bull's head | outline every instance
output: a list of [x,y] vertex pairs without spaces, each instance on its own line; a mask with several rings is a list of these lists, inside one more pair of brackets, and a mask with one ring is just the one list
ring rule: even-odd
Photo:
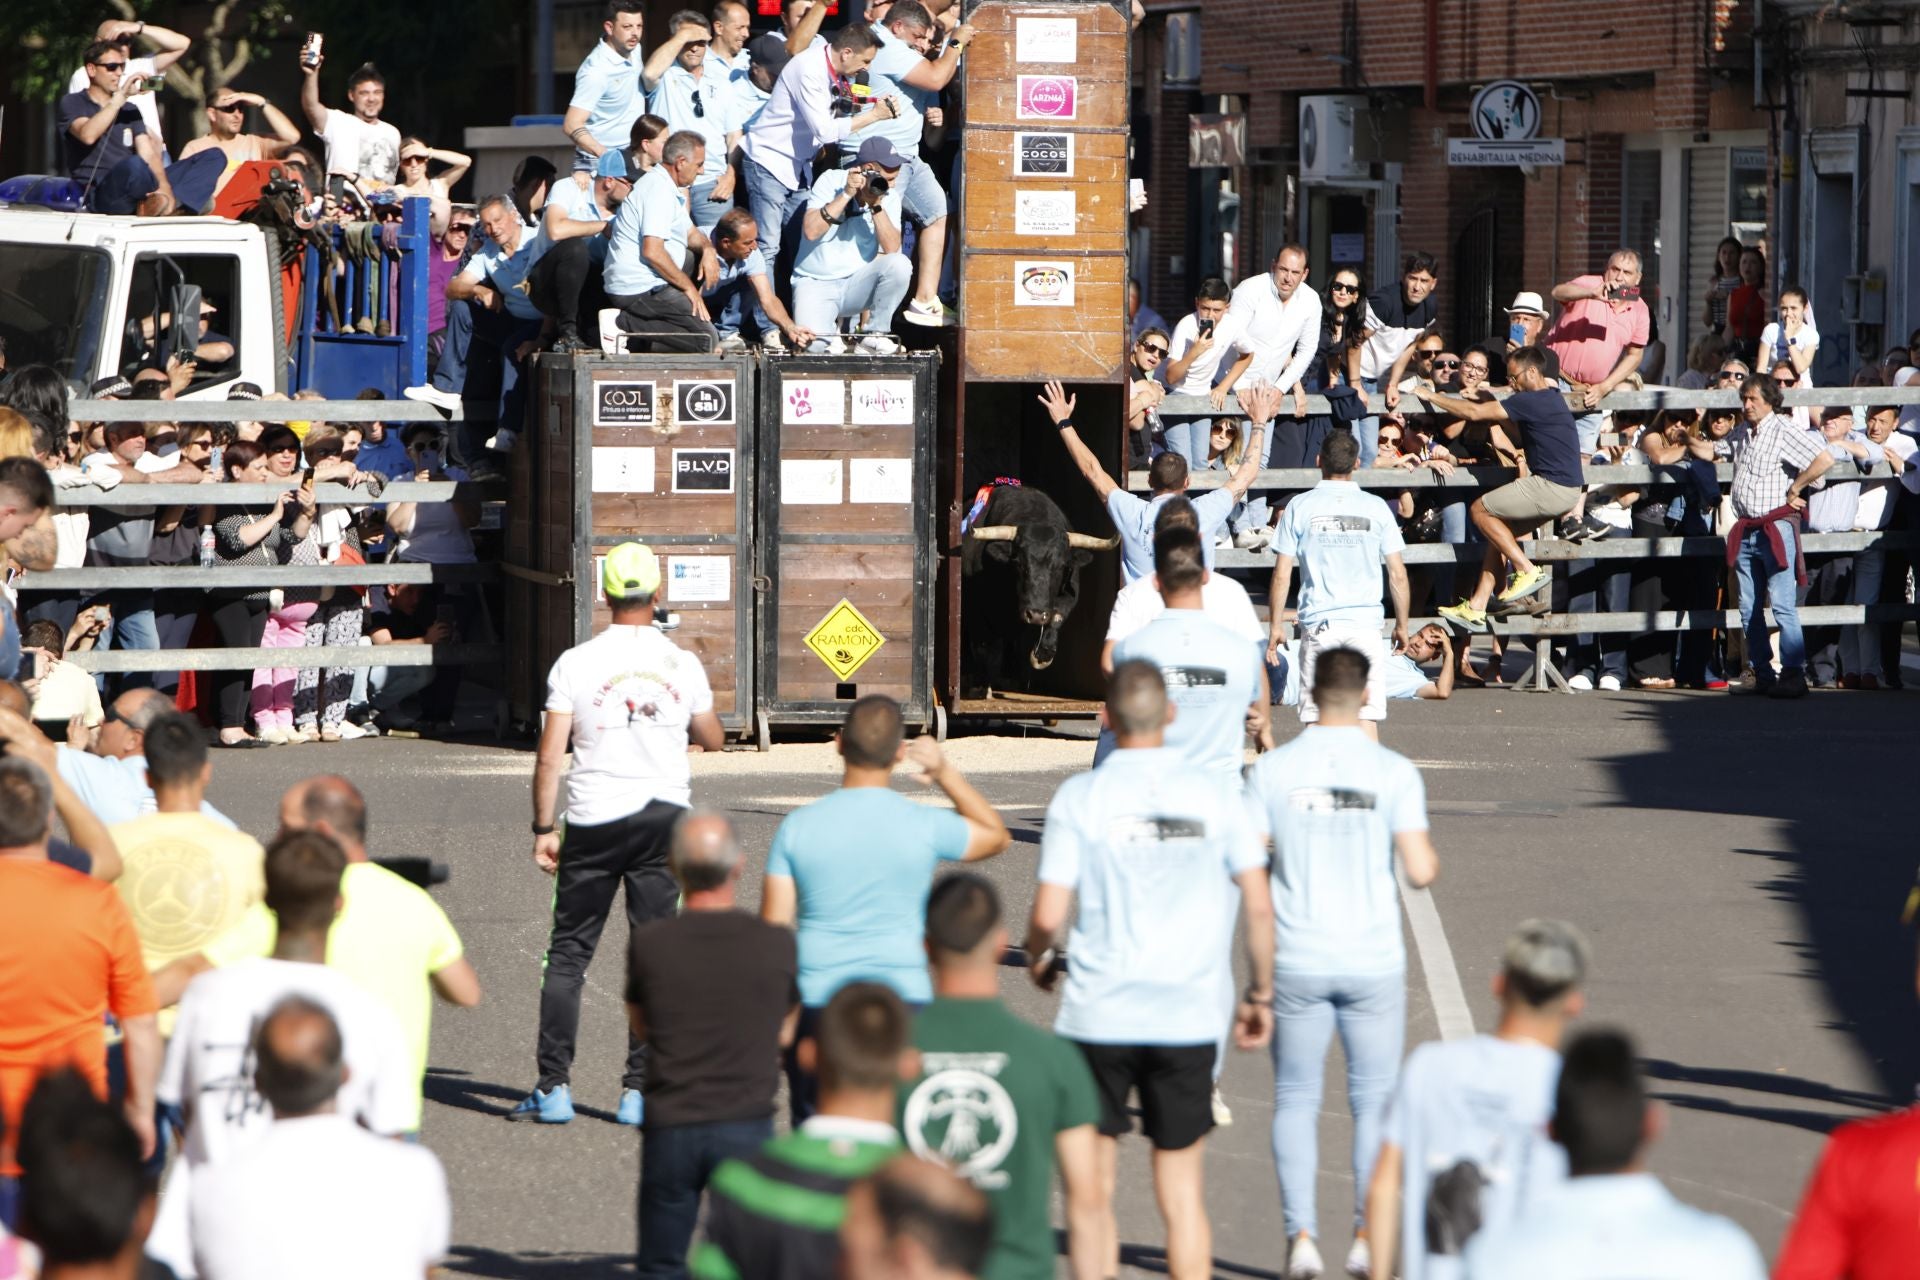
[[1018,525],[973,526],[969,536],[985,544],[985,554],[1015,565],[1017,608],[1021,620],[1040,629],[1029,663],[1036,671],[1048,668],[1056,656],[1059,629],[1077,602],[1079,570],[1091,561],[1095,550],[1111,550],[1119,544],[1118,536],[1104,539],[1069,531],[1062,537],[1050,537],[1038,530],[1028,532]]

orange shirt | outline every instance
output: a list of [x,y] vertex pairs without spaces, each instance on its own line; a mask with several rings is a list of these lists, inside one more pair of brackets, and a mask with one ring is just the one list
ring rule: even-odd
[[64,1066],[76,1067],[104,1099],[107,1093],[104,1017],[109,1010],[122,1020],[156,1012],[156,1000],[131,918],[114,886],[46,861],[0,858],[0,1117],[7,1134],[0,1142],[0,1174],[13,1174],[12,1143],[26,1099],[42,1072]]

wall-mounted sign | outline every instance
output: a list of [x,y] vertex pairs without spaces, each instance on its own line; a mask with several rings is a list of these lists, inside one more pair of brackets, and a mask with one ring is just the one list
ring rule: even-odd
[[1564,139],[1538,137],[1543,114],[1538,96],[1523,82],[1499,79],[1484,86],[1475,94],[1470,107],[1470,121],[1475,137],[1447,139],[1447,164],[1458,167],[1564,166]]
[[1048,191],[1016,190],[1014,208],[1015,233],[1020,235],[1057,236],[1073,234],[1076,224],[1076,199],[1074,191]]
[[594,426],[616,426],[652,425],[655,420],[656,383],[652,381],[617,381],[608,380],[594,382]]
[[1014,136],[1014,152],[1013,175],[1017,177],[1066,177],[1074,174],[1074,135],[1067,133],[1015,132]]
[[720,380],[676,380],[674,384],[676,421],[683,425],[729,425],[735,423],[734,382],[730,379]]
[[591,449],[591,491],[595,493],[649,493],[654,491],[655,450],[650,447],[598,446]]
[[909,379],[867,379],[853,381],[850,385],[852,403],[850,421],[857,425],[910,425],[913,420],[913,382]]
[[1189,116],[1189,168],[1238,167],[1245,165],[1245,140],[1246,118],[1243,113],[1229,114],[1193,114]]
[[1071,120],[1075,118],[1077,107],[1077,79],[1071,76],[1021,75],[1017,77],[1017,117],[1023,119]]
[[1447,164],[1458,167],[1492,167],[1530,165],[1556,168],[1565,164],[1564,138],[1539,138],[1508,141],[1492,141],[1477,139],[1449,138],[1447,148]]
[[1013,265],[1014,298],[1016,305],[1027,306],[1072,307],[1075,299],[1075,263],[1063,261],[1016,260]]
[[845,384],[839,380],[793,379],[783,382],[782,421],[784,425],[842,425],[845,421]]
[[1015,20],[1015,61],[1021,63],[1074,63],[1077,59],[1077,22],[1074,18],[1036,17],[1021,16]]
[[734,489],[734,450],[722,448],[677,448],[672,451],[672,492],[732,493]]

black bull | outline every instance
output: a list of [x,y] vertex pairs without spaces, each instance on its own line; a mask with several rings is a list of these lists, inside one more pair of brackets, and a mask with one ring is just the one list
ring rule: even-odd
[[1002,669],[1003,643],[1021,622],[1038,630],[1029,658],[1031,669],[1044,670],[1055,660],[1060,628],[1077,603],[1080,570],[1091,561],[1095,550],[1109,550],[1118,545],[1118,537],[1103,539],[1071,531],[1062,509],[1044,493],[1026,486],[996,486],[964,542],[962,566],[969,602],[963,610],[970,638],[966,648],[980,665],[975,678],[987,682],[1011,674]]

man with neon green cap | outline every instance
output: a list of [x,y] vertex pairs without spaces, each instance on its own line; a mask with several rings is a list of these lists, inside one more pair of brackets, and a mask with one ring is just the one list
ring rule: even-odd
[[[607,551],[600,582],[613,617],[605,631],[560,655],[551,672],[533,785],[533,859],[556,879],[552,926],[541,993],[536,1088],[507,1118],[559,1125],[574,1118],[569,1079],[578,1026],[582,984],[617,891],[624,882],[629,928],[674,912],[679,892],[667,861],[673,827],[691,803],[687,742],[717,751],[724,743],[706,674],[696,656],[674,645],[654,623],[654,601],[662,580],[659,560],[646,545],[629,541]],[[638,1127],[643,1117],[644,1044],[631,1035],[617,1122]],[[574,758],[568,774],[565,840],[557,831],[560,766],[570,747]]]

